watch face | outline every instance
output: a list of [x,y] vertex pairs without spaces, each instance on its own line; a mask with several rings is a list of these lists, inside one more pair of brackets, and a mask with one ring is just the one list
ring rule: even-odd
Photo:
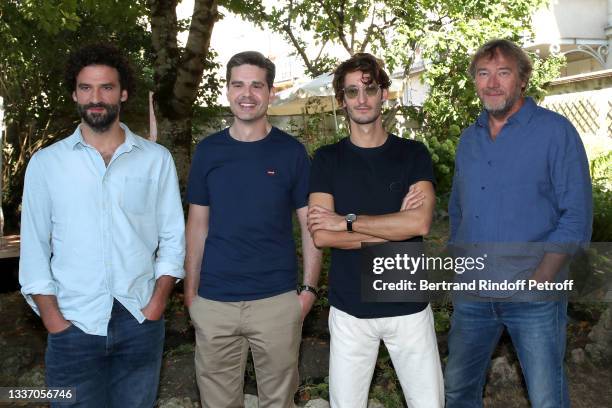
[[356,220],[356,215],[354,214],[347,214],[345,218],[347,222],[352,222]]

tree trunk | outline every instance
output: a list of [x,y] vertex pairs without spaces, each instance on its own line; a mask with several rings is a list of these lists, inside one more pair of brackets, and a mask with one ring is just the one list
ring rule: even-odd
[[158,124],[158,142],[168,148],[173,155],[182,189],[186,186],[191,158],[192,136],[191,130],[193,109],[204,69],[204,62],[208,54],[212,29],[219,16],[217,9],[217,0],[195,0],[194,9],[186,47],[180,50],[177,43],[177,23],[176,10],[177,0],[148,0],[151,16],[152,41],[155,54],[154,69],[155,88],[154,93],[155,112]]
[[157,122],[158,130],[158,138],[157,142],[168,148],[172,155],[175,163],[182,193],[186,187],[186,183],[190,167],[191,161],[192,136],[191,129],[191,117],[185,118],[170,119],[168,118],[158,118]]

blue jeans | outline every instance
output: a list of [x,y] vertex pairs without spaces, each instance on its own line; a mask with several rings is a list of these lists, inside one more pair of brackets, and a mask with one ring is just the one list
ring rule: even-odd
[[164,340],[164,321],[146,321],[141,324],[115,299],[106,336],[88,335],[74,325],[61,332],[48,335],[47,349],[45,357],[47,383],[49,387],[76,387],[76,402],[73,406],[88,407],[153,407],[157,395]]
[[445,395],[447,408],[478,408],[483,407],[482,399],[487,370],[493,352],[505,326],[516,350],[526,383],[531,404],[535,408],[569,408],[569,398],[566,377],[563,363],[566,343],[567,301],[545,302],[485,302],[455,302],[448,343],[449,355],[445,373]]

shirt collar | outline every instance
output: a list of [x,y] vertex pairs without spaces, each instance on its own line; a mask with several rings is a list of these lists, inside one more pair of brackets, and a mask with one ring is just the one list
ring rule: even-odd
[[[125,140],[123,144],[126,148],[127,151],[131,151],[133,147],[142,148],[142,143],[136,135],[124,124],[120,122],[120,127],[124,130],[125,134]],[[74,149],[78,145],[86,146],[90,146],[84,141],[81,130],[80,125],[78,125],[76,129],[71,136],[67,140],[70,146]]]
[[[508,123],[517,122],[522,125],[526,125],[530,120],[536,110],[537,106],[534,100],[530,97],[525,97],[524,102],[519,111],[515,113],[508,119]],[[488,112],[484,109],[479,115],[476,122],[479,126],[488,128]]]

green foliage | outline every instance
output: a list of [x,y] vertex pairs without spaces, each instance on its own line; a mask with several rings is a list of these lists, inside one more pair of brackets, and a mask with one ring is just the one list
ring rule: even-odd
[[[506,38],[519,43],[530,36],[531,14],[545,2],[528,0],[462,1],[436,1],[434,6],[427,1],[415,2],[413,9],[400,24],[405,35],[397,37],[386,52],[394,55],[392,63],[403,64],[405,71],[409,72],[417,49],[426,63],[422,78],[431,90],[418,116],[414,117],[421,125],[420,133],[432,153],[439,191],[444,194],[449,192],[452,182],[455,152],[460,132],[474,122],[481,109],[473,82],[468,73],[471,56],[480,45],[493,38]],[[544,85],[557,76],[563,59],[554,57],[543,61],[533,54],[534,71],[526,93],[540,100],[544,94]],[[407,43],[416,45],[411,49],[404,48]],[[422,40],[414,42],[420,36]]]
[[220,78],[219,71],[221,65],[214,60],[219,54],[214,50],[209,48],[205,61],[204,71],[203,76],[198,88],[195,106],[201,107],[205,107],[206,111],[205,112],[209,115],[215,115],[220,113],[222,109],[217,103],[217,100],[221,94],[221,90],[224,80]]
[[[425,63],[421,79],[430,87],[429,97],[421,108],[399,110],[420,125],[420,139],[426,141],[434,160],[439,192],[444,197],[450,190],[454,165],[454,152],[461,131],[474,122],[481,108],[472,81],[467,72],[471,56],[480,45],[493,38],[506,38],[520,43],[531,37],[531,15],[549,0],[415,0],[408,2],[401,0],[330,0],[322,2],[313,0],[301,0],[274,5],[269,12],[262,4],[251,4],[247,9],[237,1],[230,1],[230,9],[261,26],[282,34],[303,60],[309,74],[315,75],[332,69],[334,61],[329,55],[331,45],[339,45],[347,51],[347,56],[357,52],[369,50],[378,55],[382,55],[390,72],[400,71],[407,75],[413,75],[421,69],[414,64],[417,60]],[[534,72],[526,93],[539,100],[544,96],[546,83],[557,76],[564,59],[555,57],[542,60],[533,54]]]
[[[80,23],[80,19],[77,15],[77,0],[25,0],[20,2],[21,14],[27,21],[34,25],[37,29],[48,33],[52,35],[57,34],[63,28],[70,30],[76,29]],[[0,13],[4,17],[6,11],[15,5],[15,1],[5,1],[4,6],[0,5]]]
[[593,189],[593,227],[592,242],[612,242],[612,151],[605,153],[592,160],[590,165]]
[[286,130],[293,135],[305,145],[311,157],[319,147],[337,142],[342,138],[348,135],[347,123],[342,115],[337,116],[338,129],[335,132],[328,129],[329,125],[333,120],[333,114],[324,112],[321,104],[319,98],[312,98],[305,104],[305,111],[299,119],[294,119],[290,120]]
[[370,397],[375,399],[382,403],[384,407],[393,408],[401,408],[405,406],[405,402],[401,386],[394,369],[392,363],[388,350],[383,343],[380,348],[370,390]]
[[457,125],[451,125],[447,136],[435,134],[431,134],[425,137],[425,133],[421,132],[419,134],[418,140],[422,141],[427,147],[431,155],[436,175],[436,179],[437,183],[436,188],[438,198],[444,202],[442,205],[447,204],[450,190],[452,183],[455,153],[458,142],[460,131]]
[[450,326],[452,311],[452,306],[450,302],[444,303],[437,303],[432,304],[432,308],[434,316],[435,328],[436,333],[446,333],[450,330]]
[[298,392],[301,399],[306,400],[321,398],[329,401],[329,378],[325,377],[323,382],[319,383],[315,383],[309,380],[307,380],[299,387]]

